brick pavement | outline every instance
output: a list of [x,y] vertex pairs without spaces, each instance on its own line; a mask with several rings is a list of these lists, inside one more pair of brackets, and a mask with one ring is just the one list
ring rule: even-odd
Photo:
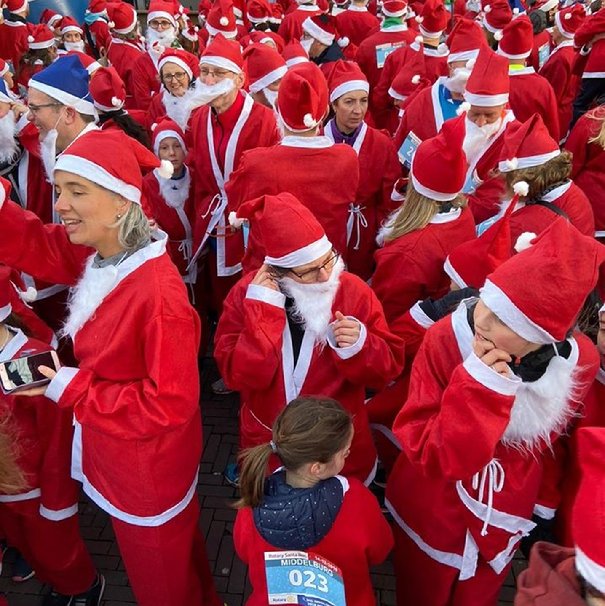
[[[203,384],[205,388],[202,396],[204,425],[205,446],[198,484],[202,507],[201,526],[206,537],[208,553],[218,590],[228,606],[242,606],[249,588],[245,567],[234,554],[232,534],[235,511],[228,505],[235,499],[235,490],[226,484],[222,476],[223,469],[237,451],[237,428],[238,398],[234,396],[213,396],[207,388],[216,377],[216,372],[212,364],[207,364]],[[131,606],[135,604],[115,541],[108,516],[83,497],[80,507],[80,517],[82,532],[96,564],[108,581],[103,606]],[[35,578],[21,585],[12,584],[9,577],[12,558],[9,550],[0,582],[0,591],[8,595],[10,606],[37,606],[47,590]],[[391,563],[387,562],[373,570],[373,578],[379,606],[395,606],[394,579]],[[502,592],[499,606],[511,606],[514,594],[514,577],[526,565],[520,555],[513,565],[513,570]]]

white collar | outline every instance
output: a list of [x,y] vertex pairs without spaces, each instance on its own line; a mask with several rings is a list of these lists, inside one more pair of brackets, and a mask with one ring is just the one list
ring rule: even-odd
[[281,140],[281,145],[289,147],[305,148],[322,149],[331,147],[335,143],[328,137],[324,135],[322,136],[307,137],[295,136],[286,136]]
[[541,196],[541,200],[551,203],[558,199],[567,192],[570,188],[572,184],[571,179],[569,181]]
[[0,352],[0,362],[5,362],[15,358],[16,354],[25,346],[28,340],[26,336],[22,331],[18,329],[13,329],[17,332],[12,338]]
[[461,208],[451,208],[448,212],[444,213],[438,213],[431,219],[430,224],[443,224],[455,221],[461,216],[462,210]]
[[403,23],[403,24],[388,26],[390,27],[384,27],[382,24],[380,27],[380,31],[384,33],[388,33],[403,32],[408,30],[408,28],[407,24]]
[[364,6],[350,5],[347,10],[351,11],[352,12],[368,12],[368,10],[366,6]]
[[317,5],[313,4],[307,5],[309,4],[304,4],[306,5],[299,5],[296,10],[307,12],[319,11],[319,7]]

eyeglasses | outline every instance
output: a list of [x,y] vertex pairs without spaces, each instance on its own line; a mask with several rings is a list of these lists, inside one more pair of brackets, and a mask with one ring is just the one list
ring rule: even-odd
[[217,80],[222,80],[230,73],[226,70],[209,70],[208,68],[202,67],[200,70],[200,76],[204,78],[208,76],[213,76]]
[[59,107],[63,105],[63,104],[55,102],[55,103],[40,104],[40,105],[29,104],[28,107],[29,111],[33,114],[37,113],[39,111],[44,108],[49,107]]
[[174,80],[181,82],[185,81],[187,74],[186,72],[176,72],[178,73],[170,74],[163,74],[161,79],[165,82],[170,82]]
[[307,282],[313,282],[317,280],[322,270],[331,271],[341,255],[333,250],[333,255],[329,258],[321,265],[319,267],[313,268],[304,272],[299,273],[291,269],[289,271],[299,278],[301,280]]
[[170,21],[164,20],[159,21],[154,19],[155,20],[151,20],[148,24],[152,29],[156,30],[160,29],[164,30],[169,28],[172,27],[172,23]]

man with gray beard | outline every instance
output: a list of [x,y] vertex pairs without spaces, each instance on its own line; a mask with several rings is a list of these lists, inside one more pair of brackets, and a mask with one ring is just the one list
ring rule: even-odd
[[375,477],[376,455],[365,408],[365,388],[381,388],[396,376],[403,366],[403,342],[389,331],[381,305],[369,286],[360,279],[344,270],[344,265],[313,214],[291,194],[284,193],[274,196],[267,195],[242,204],[230,221],[235,227],[247,221],[251,230],[263,243],[266,254],[263,267],[244,276],[233,288],[225,301],[215,340],[215,356],[225,384],[241,393],[240,426],[240,446],[246,448],[269,442],[273,423],[280,412],[290,401],[301,395],[324,395],[338,400],[352,415],[355,431],[350,453],[343,472],[368,484]]

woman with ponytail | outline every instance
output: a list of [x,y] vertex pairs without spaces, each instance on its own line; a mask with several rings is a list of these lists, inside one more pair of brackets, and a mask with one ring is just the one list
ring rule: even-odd
[[[352,417],[334,399],[318,397],[299,397],[292,401],[281,413],[274,424],[271,441],[244,451],[240,459],[241,470],[239,479],[241,496],[234,532],[235,548],[240,558],[248,565],[253,591],[246,606],[265,606],[277,587],[285,591],[284,586],[275,580],[275,569],[268,562],[279,562],[282,567],[295,563],[287,577],[290,583],[289,592],[333,600],[343,585],[348,606],[365,606],[375,601],[368,567],[382,562],[391,550],[393,541],[391,531],[374,497],[359,480],[340,477],[353,437]],[[284,465],[266,479],[270,459],[277,457]],[[315,571],[304,571],[304,561],[323,562]],[[278,552],[298,552],[296,561],[290,560]],[[333,573],[322,578],[321,572],[325,568]],[[301,578],[306,580],[304,584],[296,584]]]

